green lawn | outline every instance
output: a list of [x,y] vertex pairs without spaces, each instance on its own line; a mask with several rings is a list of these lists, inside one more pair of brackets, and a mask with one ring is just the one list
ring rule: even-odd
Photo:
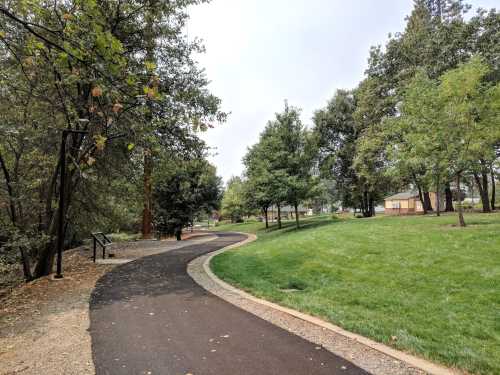
[[456,216],[430,217],[381,217],[370,219],[334,219],[323,217],[305,220],[303,229],[295,230],[291,222],[282,230],[271,229],[266,231],[261,223],[249,223],[219,226],[215,229],[257,233],[259,237],[257,242],[215,257],[211,266],[218,276],[256,295],[323,318],[352,331],[444,364],[483,374],[500,374],[500,214],[470,214],[465,217],[469,225],[466,229],[455,228]]

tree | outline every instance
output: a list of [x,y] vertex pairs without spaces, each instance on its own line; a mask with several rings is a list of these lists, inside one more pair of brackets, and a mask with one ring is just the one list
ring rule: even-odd
[[[8,215],[13,229],[22,233],[38,232],[43,240],[33,245],[32,252],[37,261],[33,277],[48,275],[52,269],[58,210],[56,204],[59,168],[57,156],[62,128],[87,131],[69,140],[66,210],[62,214],[69,219],[70,226],[86,213],[74,210],[75,204],[91,209],[96,196],[88,197],[85,180],[93,181],[97,171],[109,169],[109,164],[118,169],[144,169],[135,154],[142,150],[154,150],[160,145],[176,149],[187,149],[192,145],[186,141],[185,133],[213,126],[209,122],[223,120],[225,116],[219,109],[219,100],[206,90],[207,81],[190,56],[203,49],[198,42],[189,42],[183,35],[187,7],[199,1],[193,0],[178,2],[150,1],[145,4],[132,0],[115,2],[69,1],[48,2],[37,0],[26,6],[25,2],[4,2],[0,7],[0,105],[3,116],[0,152],[2,157],[1,180],[8,202],[15,209]],[[154,14],[153,30],[144,20]],[[150,61],[152,40],[155,60]],[[100,178],[112,179],[103,173],[99,173]],[[24,207],[31,207],[30,213]]]
[[245,173],[246,181],[244,191],[246,206],[250,209],[259,209],[264,215],[266,229],[269,229],[268,212],[273,203],[273,198],[271,186],[273,185],[274,179],[268,165],[268,160],[263,152],[260,142],[250,147],[243,160],[245,167]]
[[[457,141],[464,144],[461,155],[463,164],[470,163],[473,171],[476,166],[477,160],[493,160],[497,157],[496,148],[500,139],[500,132],[498,125],[500,118],[500,82],[494,83],[486,79],[491,74],[491,70],[482,57],[475,56],[468,63],[448,72],[443,75],[440,87],[440,95],[444,102],[445,118],[448,124],[454,124],[457,131]],[[488,201],[487,191],[483,201],[485,205]],[[484,187],[488,182],[483,180]],[[461,177],[458,172],[457,181]],[[459,192],[461,187],[457,186]],[[454,168],[460,171],[459,167]]]
[[229,217],[232,223],[237,223],[242,222],[244,216],[246,211],[246,205],[244,191],[244,184],[243,180],[239,177],[235,176],[228,181],[227,186],[224,192],[222,200],[221,209],[221,213],[223,217]]
[[[466,61],[471,55],[470,41],[474,32],[466,23],[463,16],[471,8],[461,0],[416,0],[411,14],[407,19],[407,24],[405,30],[390,37],[383,53],[380,47],[372,48],[367,74],[369,79],[376,79],[383,88],[386,94],[380,98],[392,96],[392,117],[396,112],[396,105],[402,100],[406,88],[417,72],[424,70],[429,77],[436,79],[450,69],[456,68],[458,64]],[[425,213],[433,209],[430,198],[429,191],[431,181],[426,177],[428,165],[407,160],[398,163],[401,168],[406,171],[407,176],[401,176],[405,180],[410,180],[418,189],[421,202]],[[446,188],[448,210],[452,209],[450,189]],[[383,134],[385,129],[379,129],[378,134]],[[443,186],[449,186],[449,181],[444,181]]]
[[[278,224],[281,229],[281,205],[286,202],[293,206],[295,211],[296,228],[300,226],[298,207],[301,202],[307,199],[314,190],[315,181],[312,177],[313,161],[314,154],[310,136],[300,120],[300,109],[290,106],[285,101],[285,108],[283,112],[276,114],[275,120],[269,122],[260,137],[259,143],[254,151],[257,155],[250,154],[250,158],[257,158],[258,170],[257,174],[251,167],[250,172],[250,183],[258,183],[257,179],[261,179],[261,183],[267,183],[267,192],[264,197],[278,206]],[[255,166],[250,163],[250,167]]]
[[280,148],[276,150],[278,156],[277,165],[278,169],[282,169],[286,177],[285,181],[287,193],[286,194],[286,201],[294,207],[295,211],[296,228],[300,226],[298,210],[299,204],[308,198],[314,191],[315,181],[312,177],[313,159],[312,146],[309,134],[303,125],[300,118],[300,110],[294,107],[289,107],[286,102],[284,112],[276,114],[276,128],[277,146]]
[[[429,166],[428,172],[435,180],[438,187],[442,176],[453,176],[456,182],[457,191],[461,192],[461,185],[464,174],[474,168],[475,161],[483,158],[488,159],[494,152],[494,143],[498,142],[499,132],[498,128],[500,88],[499,84],[484,83],[483,79],[491,72],[481,57],[474,57],[467,63],[445,73],[438,81],[430,79],[424,72],[419,73],[413,80],[407,89],[401,109],[401,115],[396,121],[399,127],[400,144],[392,145],[402,158],[419,159]],[[465,226],[461,202],[458,203],[459,226]]]
[[364,217],[370,217],[374,215],[376,202],[381,200],[390,187],[384,172],[386,167],[384,151],[384,141],[378,132],[379,124],[383,118],[391,114],[392,107],[392,98],[378,79],[368,78],[360,84],[358,89],[351,92],[342,90],[338,91],[325,109],[316,112],[313,120],[315,125],[313,131],[317,146],[317,158],[322,177],[334,181],[336,199],[345,207],[360,208]]
[[153,198],[154,204],[154,219],[155,225],[160,234],[174,236],[180,241],[183,228],[193,223],[194,217],[201,213],[210,213],[214,210],[219,208],[222,191],[221,179],[217,177],[215,168],[203,159],[195,159],[191,160],[181,160],[167,167],[163,166],[159,176],[155,178]]
[[317,152],[317,160],[321,176],[325,179],[335,181],[334,199],[340,202],[343,207],[353,207],[358,206],[359,198],[358,188],[359,184],[358,177],[352,167],[355,153],[356,143],[359,136],[359,132],[353,117],[356,109],[355,97],[351,91],[338,90],[335,95],[329,102],[326,108],[316,111],[313,118],[314,125],[313,136],[316,142]]
[[[277,214],[278,228],[282,229],[281,212],[281,207],[288,197],[288,184],[287,186],[288,176],[287,171],[283,167],[284,163],[283,158],[283,144],[278,134],[279,125],[277,121],[269,121],[266,127],[260,136],[258,146],[258,151],[261,158],[262,167],[265,174],[262,175],[262,182],[267,184],[266,189],[267,189],[266,196],[270,199],[271,203],[277,206]],[[254,181],[249,182],[253,183]]]
[[364,217],[370,217],[375,215],[375,203],[380,202],[391,189],[391,182],[385,172],[387,165],[385,152],[387,140],[383,134],[383,120],[394,114],[394,97],[385,83],[378,78],[369,77],[361,83],[355,93],[357,106],[353,116],[359,135],[356,145],[355,156],[353,162],[353,168],[359,177],[361,192],[361,207]]
[[498,57],[500,53],[500,11],[495,9],[488,10],[480,9],[476,15],[472,17],[468,24],[468,27],[470,31],[467,35],[468,39],[468,48],[471,54],[481,55],[490,67],[490,72],[485,78],[489,81],[495,83],[500,81],[500,66],[498,63]]

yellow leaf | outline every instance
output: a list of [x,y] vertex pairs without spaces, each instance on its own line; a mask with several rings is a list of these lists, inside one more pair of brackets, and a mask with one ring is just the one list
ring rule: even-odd
[[104,150],[107,139],[107,138],[101,135],[97,135],[93,137],[95,138],[94,139],[96,144],[96,148],[100,151]]
[[154,62],[146,61],[145,64],[145,66],[148,71],[152,71],[156,68],[156,64]]

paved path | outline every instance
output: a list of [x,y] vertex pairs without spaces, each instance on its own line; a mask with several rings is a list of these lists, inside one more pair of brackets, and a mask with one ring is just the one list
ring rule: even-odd
[[117,267],[99,281],[91,299],[91,323],[92,351],[97,375],[133,375],[206,375],[255,375],[278,374],[288,375],[345,374],[368,374],[362,370],[325,350],[232,305],[207,292],[196,284],[186,273],[187,264],[198,256],[243,240],[245,236],[236,234],[220,234],[216,240],[205,243],[192,245],[165,253],[146,257]]

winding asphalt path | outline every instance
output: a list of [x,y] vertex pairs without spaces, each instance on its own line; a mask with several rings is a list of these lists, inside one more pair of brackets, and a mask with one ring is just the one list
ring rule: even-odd
[[99,280],[91,298],[90,307],[92,350],[97,375],[184,375],[188,374],[199,375],[263,375],[270,374],[297,375],[368,374],[347,361],[317,346],[232,305],[207,292],[193,281],[186,272],[187,264],[196,257],[243,240],[245,235],[221,234],[213,241],[189,246],[161,254],[149,256],[117,267]]

